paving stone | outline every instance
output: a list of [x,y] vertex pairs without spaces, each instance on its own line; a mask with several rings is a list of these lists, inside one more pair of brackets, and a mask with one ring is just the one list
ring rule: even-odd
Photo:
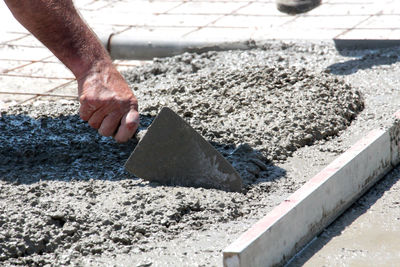
[[154,19],[155,15],[138,14],[134,15],[127,13],[115,13],[111,11],[103,10],[95,13],[93,12],[83,12],[83,16],[86,20],[89,25],[113,25],[111,26],[122,25],[126,26],[133,25],[145,25],[151,23]]
[[33,99],[28,101],[28,103],[34,101],[38,99],[59,101],[63,99],[69,99],[67,100],[75,99],[70,97],[71,96],[75,96],[77,100],[78,96],[78,86],[76,80],[75,80],[62,85],[60,85],[47,91],[49,94],[60,95],[64,95],[69,96],[64,98],[62,97],[40,96],[36,97]]
[[1,90],[6,91],[24,92],[25,91],[33,93],[41,93],[56,87],[71,80],[66,79],[58,79],[36,78],[27,77],[13,76],[4,76],[4,74],[0,74],[0,82],[2,85]]
[[187,2],[175,8],[168,12],[170,14],[229,14],[247,4],[247,2],[208,2],[206,1],[202,2]]
[[220,16],[216,15],[165,15],[161,14],[161,15],[154,17],[150,25],[157,26],[165,26],[163,27],[170,26],[168,27],[175,26],[198,27],[205,26],[217,20]]
[[32,34],[26,35],[20,34],[21,36],[25,36],[21,38],[17,38],[6,43],[9,45],[16,46],[25,46],[40,47],[44,48],[44,46],[38,39],[31,35]]
[[297,39],[302,40],[311,40],[315,39],[316,40],[322,39],[323,40],[329,40],[334,38],[345,31],[342,29],[303,29],[301,30],[297,27],[284,26],[286,27],[281,27],[275,28],[268,30],[256,30],[252,37],[256,40],[274,39],[275,40],[293,40]]
[[278,27],[294,19],[293,17],[287,16],[283,17],[269,16],[261,16],[239,15],[229,15],[221,18],[219,20],[212,24],[212,26],[225,27],[239,27],[241,28],[246,27],[267,28]]
[[252,38],[257,29],[253,28],[215,28],[207,27],[193,32],[184,37],[187,39],[193,40],[212,41],[237,41],[246,40]]
[[250,15],[274,16],[283,17],[281,16],[288,17],[292,17],[277,10],[277,6],[275,2],[254,2],[247,6],[242,8],[235,12],[235,14]]
[[[84,10],[95,11],[99,10],[110,5],[110,3],[109,1],[101,0],[95,0],[97,1],[92,1],[84,3],[85,4],[81,6],[77,6],[80,10]],[[76,0],[75,2],[77,2]]]
[[57,86],[46,91],[51,91],[49,92],[57,94],[74,95],[78,95],[78,85],[75,79],[72,81],[68,82]]
[[381,3],[385,1],[373,0],[322,0],[322,3],[329,4],[371,4],[379,2]]
[[132,27],[129,25],[120,25],[122,26],[117,25],[103,24],[93,23],[89,23],[89,24],[91,28],[96,34],[101,40],[101,38],[108,39],[108,37],[112,34],[117,34],[123,32],[130,29]]
[[382,10],[382,5],[378,3],[353,3],[333,2],[330,4],[323,4],[316,8],[306,13],[306,16],[310,15],[311,16],[329,16],[350,15],[372,15],[376,14]]
[[128,13],[132,15],[140,14],[143,15],[150,15],[155,14],[164,13],[177,7],[181,5],[181,2],[174,2],[162,1],[158,2],[150,1],[130,1],[124,2],[119,1],[111,3],[113,4],[106,8],[105,9],[117,14],[120,13]]
[[[9,42],[20,39],[20,38],[24,38],[26,35],[25,33],[21,33],[7,32],[1,32],[0,30],[0,45],[8,44]],[[5,30],[7,29],[2,29]]]
[[356,28],[373,29],[399,29],[400,25],[400,16],[398,15],[378,15],[376,16],[370,17],[369,19],[358,25],[357,26]]
[[387,15],[385,14],[399,15],[400,13],[400,6],[398,2],[399,1],[393,1],[386,3],[383,5],[382,3],[382,14]]
[[16,60],[0,60],[0,73],[5,73],[9,70],[14,68],[18,68],[19,67],[30,63],[31,62]]
[[87,5],[91,4],[94,1],[92,0],[73,0],[74,4],[76,8],[82,8],[86,6]]
[[41,47],[29,47],[9,46],[4,46],[0,48],[0,59],[26,60],[40,60],[46,57],[52,56],[53,55],[47,48]]
[[287,26],[292,27],[297,27],[297,31],[307,31],[313,29],[349,29],[355,27],[356,25],[369,18],[369,15],[363,16],[300,16],[295,19],[287,24]]
[[123,33],[126,36],[136,36],[141,39],[144,38],[154,39],[158,39],[167,38],[165,39],[177,38],[177,39],[197,29],[196,27],[135,27]]
[[15,75],[38,76],[49,77],[53,77],[66,78],[73,79],[74,77],[70,70],[61,63],[38,62],[10,71],[8,74]]
[[140,14],[134,15],[127,13],[114,13],[101,11],[108,14],[106,14],[99,16],[94,16],[91,14],[86,13],[84,16],[89,24],[89,25],[94,24],[112,25],[151,26],[174,27],[180,27],[184,26],[189,27],[195,27],[204,26],[216,20],[221,16],[215,15],[178,15],[168,14],[152,15]]
[[[33,93],[43,93],[64,83],[68,82],[68,80],[59,79],[55,80],[51,79],[32,78],[26,77],[18,77],[6,76],[0,75],[0,81],[1,87],[0,91],[22,93],[26,92]],[[27,96],[23,95],[11,94],[0,94],[0,100],[4,102],[17,101],[17,102],[22,101],[28,99],[32,97],[31,95]]]

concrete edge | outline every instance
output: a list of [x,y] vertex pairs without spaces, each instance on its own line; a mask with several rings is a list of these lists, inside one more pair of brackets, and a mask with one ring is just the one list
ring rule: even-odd
[[359,50],[366,49],[373,49],[388,48],[393,47],[400,46],[400,39],[398,40],[393,39],[389,40],[371,39],[333,39],[334,44],[337,50],[340,51],[345,49],[349,50],[356,49],[361,49]]
[[100,40],[113,59],[149,60],[156,58],[175,56],[186,52],[199,53],[210,51],[243,50],[251,49],[255,47],[255,43],[252,39],[234,40],[222,40],[194,39],[176,38],[168,39],[155,37],[151,38],[147,37],[146,38],[124,33],[116,34],[115,33],[98,35]]
[[249,266],[269,266],[280,265],[285,263],[351,205],[356,200],[389,171],[400,161],[399,157],[400,125],[398,121],[400,117],[400,110],[395,115],[396,120],[390,128],[385,130],[379,129],[373,130],[306,183],[243,234],[235,241],[223,250],[223,263],[226,267]]
[[380,49],[400,46],[400,39],[383,40],[379,39],[296,39],[262,39],[258,38],[238,39],[197,39],[175,38],[169,39],[153,37],[150,39],[126,33],[102,33],[98,35],[100,40],[113,59],[148,60],[155,58],[168,57],[178,55],[187,52],[191,52],[200,53],[210,51],[243,50],[252,49],[258,44],[280,41],[285,42],[310,42],[314,43],[323,42],[331,42],[341,55],[343,51],[352,50]]

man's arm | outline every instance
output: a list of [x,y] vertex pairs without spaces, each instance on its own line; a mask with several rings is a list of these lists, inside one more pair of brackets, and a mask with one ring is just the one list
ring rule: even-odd
[[96,36],[79,15],[74,6],[72,0],[4,0],[17,20],[57,56],[74,74],[78,82],[78,92],[81,105],[80,110],[80,115],[83,120],[88,121],[89,125],[96,129],[104,136],[113,136],[119,142],[126,142],[134,135],[139,123],[138,105],[136,98],[123,78],[113,65],[110,57]]

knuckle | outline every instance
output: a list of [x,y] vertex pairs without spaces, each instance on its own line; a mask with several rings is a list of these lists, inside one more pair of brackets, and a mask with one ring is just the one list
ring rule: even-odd
[[82,104],[86,104],[88,101],[88,96],[86,95],[81,95],[79,98],[79,102]]
[[96,106],[98,104],[99,100],[94,97],[87,95],[84,95],[80,96],[79,100],[81,104],[81,105],[85,106],[92,107]]

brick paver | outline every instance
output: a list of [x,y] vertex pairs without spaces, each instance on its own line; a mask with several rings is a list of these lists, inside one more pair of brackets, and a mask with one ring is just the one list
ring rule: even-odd
[[[230,40],[258,39],[262,40],[275,39],[365,39],[394,40],[400,38],[400,4],[395,0],[323,0],[322,5],[303,15],[291,16],[278,12],[274,0],[259,0],[255,1],[243,0],[167,0],[137,1],[123,0],[119,1],[105,0],[80,0],[75,2],[84,18],[99,36],[105,37],[111,34],[126,34],[143,38],[198,39],[204,40],[216,38]],[[2,26],[0,32],[0,107],[21,102],[29,101],[36,98],[35,93],[72,97],[77,95],[76,84],[71,73],[39,42],[17,23],[2,0],[0,6],[0,22]],[[147,62],[119,60],[115,62],[120,70]],[[4,94],[7,92],[14,92],[14,94]]]

